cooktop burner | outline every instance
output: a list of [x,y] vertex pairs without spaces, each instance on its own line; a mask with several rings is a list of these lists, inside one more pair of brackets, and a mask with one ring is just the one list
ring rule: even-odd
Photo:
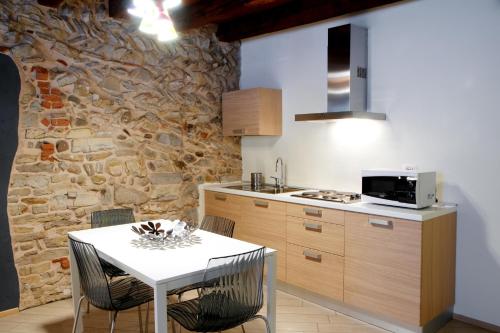
[[308,191],[297,194],[293,194],[290,196],[320,200],[336,202],[343,203],[351,203],[356,202],[360,200],[360,194],[352,192],[346,192],[331,190],[321,190],[319,191]]

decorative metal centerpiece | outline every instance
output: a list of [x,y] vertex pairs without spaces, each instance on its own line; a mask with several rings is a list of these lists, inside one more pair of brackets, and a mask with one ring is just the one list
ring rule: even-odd
[[169,220],[160,220],[163,222],[155,221],[148,221],[139,225],[139,227],[135,226],[131,227],[132,231],[142,237],[141,238],[153,241],[161,241],[176,240],[182,239],[188,236],[197,229],[190,226],[185,222],[178,220],[173,221]]

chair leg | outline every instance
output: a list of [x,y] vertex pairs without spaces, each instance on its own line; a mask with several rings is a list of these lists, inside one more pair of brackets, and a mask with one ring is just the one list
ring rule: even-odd
[[136,308],[138,308],[138,312],[139,322],[140,333],[143,333],[143,325],[142,318],[141,307],[140,305]]
[[114,331],[116,324],[116,320],[118,312],[119,311],[115,311],[112,318],[111,328],[110,333],[114,333]]
[[88,315],[90,312],[90,303],[87,299],[87,310],[86,311]]
[[175,333],[175,324],[173,319],[170,319],[172,328],[172,333]]
[[74,322],[73,328],[72,332],[75,333],[78,322],[80,312],[81,304],[85,296],[81,296],[78,303],[76,315]]
[[241,325],[242,331],[244,333],[246,333],[245,329],[243,324]]
[[269,333],[270,333],[270,328],[269,323],[267,317],[266,317],[262,315],[256,315],[251,319],[255,319],[259,318],[261,319],[265,322],[266,328],[266,332]]
[[150,306],[150,302],[148,302],[147,305],[146,317],[145,328],[145,333],[148,333],[149,329],[149,318]]

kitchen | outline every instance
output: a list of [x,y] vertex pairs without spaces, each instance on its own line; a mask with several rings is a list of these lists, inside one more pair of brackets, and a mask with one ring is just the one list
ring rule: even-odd
[[[336,311],[390,331],[423,329],[414,319],[406,320],[404,316],[419,316],[413,312],[394,314],[395,310],[363,309],[332,301],[342,292],[346,304],[346,271],[342,273],[344,286],[341,291],[335,283],[324,299],[317,298],[320,290],[311,291],[300,277],[289,284],[287,270],[284,278],[279,276],[280,256],[289,255],[288,244],[313,250],[308,254],[313,260],[318,253],[348,257],[349,229],[358,216],[387,217],[374,223],[409,221],[420,226],[428,208],[409,209],[358,202],[344,204],[291,196],[306,191],[331,190],[362,194],[362,170],[436,171],[436,196],[442,215],[428,215],[428,219],[450,216],[456,211],[456,261],[449,256],[443,259],[456,273],[449,276],[448,291],[455,295],[447,316],[496,332],[500,324],[497,313],[500,296],[497,286],[499,257],[497,221],[500,217],[494,201],[496,184],[495,172],[500,166],[495,147],[499,137],[496,130],[499,80],[498,48],[500,32],[498,0],[484,0],[477,2],[442,0],[404,1],[373,10],[244,39],[241,43],[239,85],[228,84],[225,91],[262,87],[281,91],[280,120],[270,121],[274,128],[281,122],[279,135],[257,135],[241,132],[223,139],[232,140],[224,154],[204,153],[214,159],[237,155],[241,148],[241,170],[232,174],[219,174],[199,184],[199,201],[185,205],[201,218],[207,213],[220,216],[233,212],[225,208],[212,210],[208,204],[225,202],[213,197],[217,192],[228,201],[239,199],[231,208],[238,213],[230,218],[236,221],[234,238],[238,238],[238,219],[243,213],[252,215],[256,200],[274,210],[272,217],[259,213],[252,218],[256,221],[286,221],[271,241],[279,241],[286,246],[278,251],[278,289]],[[332,122],[296,121],[296,115],[326,113],[328,109],[328,29],[346,24],[367,28],[366,113],[385,113],[386,120],[343,119]],[[314,230],[319,225],[333,235],[343,234],[344,247],[332,248],[336,242],[326,240],[314,246],[299,240],[290,241],[287,226],[305,219]],[[248,185],[254,172],[261,172],[265,182],[305,189],[281,194],[251,192],[226,188],[243,182]],[[135,197],[118,206],[141,206],[139,215],[145,219],[153,218],[159,206],[150,205],[147,212],[142,206],[150,204],[137,192]],[[301,216],[303,210],[292,211],[295,207],[321,209],[323,214],[342,211],[342,222],[333,214],[327,217]],[[175,142],[175,136],[161,137],[161,141]],[[254,244],[259,242],[254,230],[250,232]],[[160,201],[176,193],[159,194]],[[466,325],[464,331],[476,329]],[[454,329],[446,326],[443,331]],[[237,140],[241,135],[241,147]],[[300,249],[297,256],[305,253]],[[293,288],[302,285],[301,290]]]

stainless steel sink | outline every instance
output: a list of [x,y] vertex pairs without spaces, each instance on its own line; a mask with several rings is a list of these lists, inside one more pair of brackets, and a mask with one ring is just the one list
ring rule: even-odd
[[253,188],[251,185],[247,184],[242,184],[244,185],[232,185],[225,188],[254,192],[272,194],[276,194],[292,192],[304,190],[304,188],[292,187],[285,186],[284,188],[279,188],[272,185],[267,184],[257,188]]

